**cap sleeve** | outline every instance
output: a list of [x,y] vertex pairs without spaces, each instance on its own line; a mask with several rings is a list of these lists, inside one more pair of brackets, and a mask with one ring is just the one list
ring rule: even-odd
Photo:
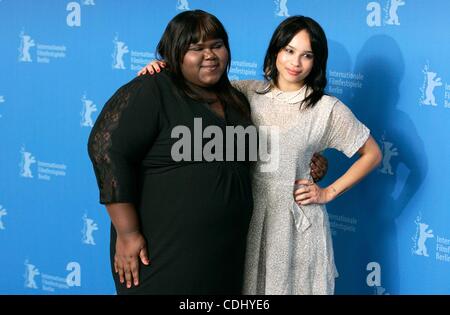
[[100,203],[104,204],[120,202],[135,203],[137,199],[137,171],[142,161],[159,132],[159,118],[160,98],[157,88],[147,79],[136,79],[122,87],[108,100],[98,118],[91,132],[88,143],[88,153],[93,165],[100,193]]
[[332,109],[329,118],[324,137],[325,143],[325,148],[334,148],[344,153],[349,158],[353,156],[364,144],[367,140],[370,134],[370,130],[356,118],[349,108],[341,102],[337,100]]

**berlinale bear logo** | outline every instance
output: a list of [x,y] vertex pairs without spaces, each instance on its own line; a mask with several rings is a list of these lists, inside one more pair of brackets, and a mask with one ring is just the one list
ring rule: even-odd
[[86,98],[86,94],[85,96],[84,94],[81,100],[83,106],[81,114],[82,119],[81,120],[81,126],[84,127],[93,127],[93,123],[92,114],[97,111],[97,108],[93,101]]
[[412,249],[413,254],[421,256],[429,257],[428,251],[425,243],[429,238],[433,238],[434,237],[433,232],[430,228],[429,230],[429,225],[424,222],[420,221],[422,220],[420,213],[416,218],[415,223],[417,227],[415,236],[412,239],[414,243],[414,245]]
[[[398,8],[406,4],[405,0],[390,0],[387,5],[384,9],[385,13],[385,17],[384,23],[390,25],[400,25],[398,13]],[[370,11],[367,17],[366,21],[368,26],[373,27],[378,27],[382,25],[382,8],[379,2],[373,1],[368,3],[365,10]]]
[[188,1],[186,0],[178,0],[177,3],[176,9],[179,10],[190,10]]
[[93,219],[90,218],[89,219],[85,213],[83,216],[83,223],[84,221],[82,232],[83,236],[82,241],[85,244],[92,245],[96,245],[93,236],[93,232],[98,229],[98,225],[95,223]]
[[126,46],[125,42],[121,41],[118,40],[118,36],[116,36],[113,41],[113,42],[115,46],[113,56],[112,54],[113,60],[113,69],[126,69],[123,58],[125,54],[129,52],[128,47],[129,46]]
[[437,105],[434,93],[434,89],[439,86],[442,86],[443,84],[440,77],[437,77],[437,73],[435,72],[430,71],[426,70],[425,72],[426,80],[425,78],[426,83],[426,87],[424,93],[424,97],[421,104],[426,105],[437,106]]
[[36,289],[38,288],[35,280],[35,276],[39,275],[40,273],[38,269],[37,269],[35,265],[29,263],[27,259],[25,262],[25,276],[24,274],[25,280],[25,287],[29,288]]
[[24,147],[22,147],[21,150],[22,159],[19,165],[20,167],[20,176],[22,177],[29,178],[33,178],[33,175],[31,169],[31,165],[37,162],[35,158],[31,153],[26,151]]
[[21,41],[19,49],[19,61],[22,62],[32,62],[31,56],[30,53],[30,48],[35,46],[35,43],[33,39],[28,35],[27,35],[22,31],[20,34]]
[[277,7],[277,9],[275,13],[275,15],[284,17],[288,17],[290,16],[288,12],[287,1],[288,0],[276,0],[274,1]]
[[0,230],[4,230],[5,228],[4,224],[2,220],[2,217],[8,214],[7,213],[7,212],[5,208],[4,209],[2,205],[0,205]]

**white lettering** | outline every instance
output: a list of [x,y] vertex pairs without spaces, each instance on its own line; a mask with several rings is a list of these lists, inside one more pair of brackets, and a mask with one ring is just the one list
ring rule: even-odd
[[186,299],[185,303],[184,301],[180,302],[180,304],[179,309],[184,310],[206,310],[206,312],[210,312],[213,306],[214,302],[199,302],[189,301],[189,299]]
[[381,7],[379,3],[375,2],[370,2],[369,4],[368,2],[366,9],[367,11],[371,11],[368,15],[366,21],[368,26],[372,27],[377,26],[381,26]]
[[181,139],[176,142],[172,145],[171,151],[171,155],[174,161],[178,162],[183,160],[186,161],[190,161],[191,157],[191,134],[189,128],[185,126],[176,126],[171,133],[171,138],[178,138],[182,135]]
[[381,267],[379,263],[375,262],[370,262],[367,266],[366,270],[371,272],[367,275],[366,282],[369,287],[375,286],[377,287],[381,286]]
[[71,271],[67,276],[66,278],[66,282],[69,287],[77,286],[81,286],[81,267],[79,263],[75,262],[69,262],[67,265],[66,270]]
[[66,21],[68,26],[71,27],[77,27],[81,26],[81,6],[76,2],[69,2],[66,7],[66,11],[71,11],[67,16]]
[[207,138],[212,138],[209,142],[204,145],[203,151],[203,155],[206,161],[210,162],[215,160],[216,161],[223,161],[223,137],[222,130],[217,126],[209,126],[204,130],[204,134],[203,136]]

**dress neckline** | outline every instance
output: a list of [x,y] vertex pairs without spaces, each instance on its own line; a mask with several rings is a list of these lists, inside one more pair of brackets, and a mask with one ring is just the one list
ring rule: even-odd
[[[194,100],[201,103],[205,110],[221,121],[221,123],[227,123],[227,118],[226,107],[220,100],[215,92],[212,88],[202,87],[191,83],[186,80],[186,83],[194,94],[194,95],[189,96]],[[223,112],[223,116],[218,112],[211,108],[216,103],[221,107]]]
[[272,85],[269,82],[263,89],[269,92],[263,94],[265,96],[283,103],[294,104],[299,104],[311,93],[311,89],[305,84],[304,86],[297,90],[293,91],[283,91]]
[[186,81],[186,85],[190,88],[194,95],[190,96],[195,99],[203,101],[207,103],[207,104],[211,104],[216,102],[219,101],[219,100],[216,93],[215,92],[212,88],[202,87]]

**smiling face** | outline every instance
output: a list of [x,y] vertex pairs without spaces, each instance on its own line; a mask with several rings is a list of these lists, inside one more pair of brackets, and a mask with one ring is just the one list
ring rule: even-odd
[[204,87],[210,87],[217,83],[220,79],[227,67],[229,53],[222,39],[206,39],[208,40],[198,42],[189,46],[188,50],[185,54],[181,66],[181,70],[183,75],[186,80],[193,84]]
[[311,47],[310,36],[306,30],[300,30],[292,39],[287,46],[281,49],[277,55],[276,60],[276,66],[278,73],[277,86],[280,90],[287,91],[292,91],[300,89],[305,84],[305,80],[311,72],[314,64],[314,55]]

